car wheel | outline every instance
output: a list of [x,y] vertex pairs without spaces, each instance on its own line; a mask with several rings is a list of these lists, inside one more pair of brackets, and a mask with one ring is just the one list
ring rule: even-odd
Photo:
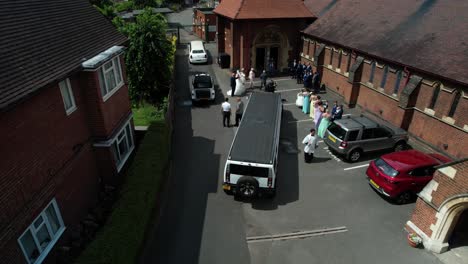
[[355,149],[350,152],[348,156],[348,160],[351,162],[356,162],[361,158],[362,152],[361,150],[357,149]]
[[399,142],[395,145],[394,150],[396,152],[405,150],[407,146],[405,142]]
[[403,192],[405,193],[401,193],[396,199],[396,203],[399,204],[405,204],[411,201],[413,197],[411,193],[409,192]]
[[243,198],[251,198],[256,196],[258,192],[258,183],[255,178],[249,177],[243,177],[238,180],[237,185],[237,190],[236,194]]

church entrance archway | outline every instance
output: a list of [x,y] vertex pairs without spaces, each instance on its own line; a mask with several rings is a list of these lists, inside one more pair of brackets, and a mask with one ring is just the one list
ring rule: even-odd
[[252,59],[251,65],[254,65],[257,71],[267,70],[280,71],[288,66],[288,60],[289,42],[286,35],[282,33],[280,28],[276,26],[268,26],[263,31],[258,33],[254,39],[251,59]]

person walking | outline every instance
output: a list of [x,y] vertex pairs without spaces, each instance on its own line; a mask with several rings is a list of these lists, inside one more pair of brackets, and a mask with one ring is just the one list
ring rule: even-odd
[[231,75],[230,80],[231,92],[231,96],[234,96],[235,91],[236,87],[236,74],[234,71]]
[[311,129],[309,134],[304,138],[302,142],[304,145],[304,159],[305,163],[309,163],[312,161],[315,149],[318,147],[317,141],[317,137],[315,137],[315,129]]
[[264,86],[266,89],[268,75],[267,74],[265,70],[264,69],[260,76],[261,82],[261,88],[260,88],[261,90]]
[[249,77],[248,75],[249,78],[250,88],[253,88],[254,87],[254,83],[255,73],[254,68],[251,68],[251,69],[249,73]]
[[235,126],[238,126],[240,121],[241,121],[244,109],[244,104],[240,97],[238,97],[237,100],[236,110],[235,123],[236,121]]
[[225,102],[222,103],[221,107],[223,118],[223,126],[226,127],[230,127],[230,123],[231,109],[231,105],[228,101],[230,100],[227,98],[226,97]]

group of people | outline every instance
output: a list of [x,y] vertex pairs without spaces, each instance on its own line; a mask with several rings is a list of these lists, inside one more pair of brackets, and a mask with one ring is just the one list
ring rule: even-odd
[[320,89],[320,74],[318,71],[314,72],[313,71],[312,65],[309,63],[299,63],[295,60],[294,60],[289,69],[290,73],[292,79],[296,79],[298,85],[299,84],[303,84],[305,89],[306,88],[313,91],[314,93],[318,93]]
[[[310,131],[310,133],[304,138],[302,143],[305,145],[304,150],[304,159],[306,163],[310,163],[312,161],[314,152],[317,147],[317,142],[318,138],[324,138],[325,133],[327,129],[334,120],[341,119],[343,115],[343,105],[339,104],[335,100],[333,107],[330,112],[327,104],[322,101],[321,97],[313,95],[305,90],[304,93],[304,97],[303,112],[310,115],[311,118],[313,118],[314,126]],[[313,105],[312,106],[309,111],[309,105]]]
[[[232,107],[230,103],[229,102],[229,98],[225,98],[225,102],[222,103],[221,107],[223,119],[223,126],[226,127],[230,127],[230,122]],[[242,118],[242,117],[244,110],[244,104],[240,97],[238,97],[236,101],[235,114],[235,126],[238,126]]]

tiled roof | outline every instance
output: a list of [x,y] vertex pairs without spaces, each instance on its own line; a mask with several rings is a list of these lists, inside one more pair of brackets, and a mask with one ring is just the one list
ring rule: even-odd
[[468,1],[464,0],[437,1],[433,0],[417,0],[413,1],[401,0],[348,0],[337,2],[334,6],[305,30],[306,34],[369,54],[463,83],[468,84]]
[[82,62],[115,45],[122,45],[127,39],[115,29],[111,23],[104,17],[86,0],[0,0],[0,109],[51,83],[67,76],[70,72],[79,68]]
[[214,12],[219,15],[234,19],[268,19],[291,18],[312,18],[316,17],[305,7],[303,0],[224,0],[215,8]]
[[[336,4],[341,0],[304,0],[304,3],[307,8],[313,13],[317,15],[317,17],[319,17],[323,15],[332,8]],[[345,1],[347,0],[342,0]]]

